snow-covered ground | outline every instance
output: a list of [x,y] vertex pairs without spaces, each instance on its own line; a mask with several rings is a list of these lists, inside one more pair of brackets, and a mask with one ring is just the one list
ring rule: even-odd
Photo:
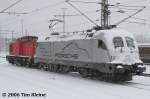
[[[137,76],[133,78],[135,79],[129,82],[126,82],[119,84],[104,82],[102,81],[83,78],[78,74],[74,73],[66,74],[61,74],[43,71],[36,69],[32,69],[23,67],[15,66],[12,65],[7,63],[4,58],[0,58],[0,99],[149,99],[150,97],[150,78],[146,77],[139,77]],[[35,97],[31,96],[27,97],[22,97],[21,93],[25,93],[28,94],[33,93],[37,93],[46,94],[46,96],[44,97]],[[20,97],[12,97],[8,98],[6,95],[6,97],[2,97],[2,93],[6,93],[7,95],[10,93],[19,93]],[[147,67],[150,73],[150,66],[147,66]]]

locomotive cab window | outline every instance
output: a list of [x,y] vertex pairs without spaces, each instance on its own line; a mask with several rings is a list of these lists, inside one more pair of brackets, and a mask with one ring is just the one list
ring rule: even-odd
[[102,49],[106,50],[107,48],[105,44],[102,40],[98,40],[98,48],[102,48]]
[[128,48],[129,47],[135,48],[134,41],[133,39],[129,37],[125,37]]
[[123,39],[120,37],[114,37],[113,40],[114,46],[115,48],[120,47],[124,47]]

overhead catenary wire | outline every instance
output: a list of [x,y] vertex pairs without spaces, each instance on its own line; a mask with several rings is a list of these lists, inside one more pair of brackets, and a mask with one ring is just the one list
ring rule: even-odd
[[[31,12],[21,13],[24,14],[28,14],[40,11],[46,9],[50,7],[54,7],[59,5],[65,2],[62,1],[60,2],[58,2],[52,5],[49,5],[35,10],[29,11]],[[133,10],[137,10],[138,9],[134,9],[122,8],[118,8],[121,9]],[[88,11],[83,13],[95,13],[95,11],[90,11],[92,12]],[[74,15],[70,15],[71,16],[82,16],[80,14],[76,14]],[[75,1],[76,2],[81,2],[79,1]],[[97,9],[96,13],[98,11]],[[92,3],[94,3],[93,1]],[[5,13],[7,13],[6,11]],[[87,3],[87,2],[86,1],[86,3]],[[132,7],[133,7],[133,6],[132,5]],[[100,10],[99,9],[99,11],[100,11]],[[73,2],[74,2],[74,1],[73,1]],[[68,16],[69,16],[69,15],[68,15]]]
[[[88,21],[87,21],[80,23],[71,25],[71,27],[74,27],[80,25],[84,25],[91,22]],[[98,20],[93,20],[96,22]]]
[[[35,10],[29,11],[29,12],[22,12],[22,13],[19,12],[4,12],[2,11],[0,13],[7,13],[7,14],[30,14],[35,12],[38,12],[42,10],[44,10],[49,8],[53,8],[65,2],[64,1],[61,1],[61,2],[57,2],[58,3],[52,4],[52,5],[48,5],[49,6],[42,7],[38,9],[34,9]],[[17,3],[19,3],[18,1]],[[20,1],[20,0],[19,0]],[[22,0],[21,1],[22,1]]]
[[134,16],[145,9],[146,7],[144,5],[143,7],[131,15],[130,15],[126,18],[123,19],[115,24],[116,25],[118,25],[130,18]]
[[133,9],[129,8],[118,7],[118,9],[130,10],[137,10],[139,9],[131,8]]
[[134,17],[131,18],[136,19],[143,21],[147,22],[146,21],[148,20],[145,19]]
[[19,0],[17,1],[6,8],[1,11],[0,12],[1,13],[2,13],[16,5],[22,1],[24,0]]
[[12,14],[17,15],[24,14],[28,14],[25,12],[21,12],[23,13],[17,12],[0,12],[1,13],[3,13],[11,15]]
[[[142,22],[128,22],[131,23],[136,23],[139,24],[137,23],[142,24],[146,25],[146,23],[143,23],[147,21],[148,20],[140,18],[133,16],[129,18],[134,19],[140,21],[144,21]],[[124,13],[120,13],[123,14],[127,15],[127,17],[131,16],[127,13],[126,12],[125,10]],[[119,12],[118,10],[117,12]],[[127,21],[126,20],[126,22],[127,22]]]
[[[38,12],[47,9],[51,10],[53,8],[57,6],[58,6],[64,3],[64,1],[61,1],[54,4],[50,4],[51,5],[45,6],[45,7],[42,7],[38,9],[34,9],[34,10],[27,12],[28,14],[35,13],[35,12]],[[50,8],[51,8],[51,9]]]
[[[129,8],[125,7],[121,8],[123,7],[117,7],[119,6],[115,7],[116,6],[110,8],[114,8],[119,9],[117,11],[113,11],[114,12],[118,12],[122,14],[125,14],[129,17],[130,16],[127,12],[127,10],[134,11],[134,10],[139,11],[139,8]],[[148,21],[145,19],[140,18],[134,16],[130,17],[130,18],[141,21]],[[132,23],[140,23],[138,24],[142,23],[140,24],[146,24],[142,22],[129,22]],[[138,6],[139,7],[145,7],[143,6]],[[129,7],[133,7],[135,6],[131,6]],[[112,10],[111,12],[112,14]],[[127,22],[127,21],[126,20],[126,22]],[[136,6],[136,7],[137,7],[137,6]]]
[[[28,14],[34,13],[34,12],[42,11],[49,8],[51,10],[50,8],[53,8],[65,2],[58,2],[58,3],[54,4],[54,6],[53,5],[46,6],[38,9],[37,9],[28,12]],[[94,3],[94,2],[86,2],[86,3]],[[123,5],[127,7],[127,5]],[[96,2],[95,2],[96,3]]]
[[[94,2],[82,1],[75,1],[69,0],[70,3],[71,2],[84,3],[92,3],[97,4],[101,4],[101,2]],[[65,0],[67,1],[69,1],[67,0]]]
[[[64,3],[64,1],[61,1],[54,4],[50,4],[51,5],[45,6],[38,9],[34,9],[35,10],[29,11],[29,12],[25,12],[23,13],[24,15],[32,14],[32,13],[40,12],[41,11],[46,9],[52,10],[52,8],[54,8],[54,7],[58,6]],[[10,23],[12,23],[17,20],[15,18],[14,21],[11,22],[9,22],[9,24],[4,24],[3,26],[12,25]],[[7,13],[7,12],[3,12],[3,13]],[[12,11],[11,13],[13,13]],[[5,22],[7,21],[7,20]],[[2,13],[2,12],[1,13]]]
[[[87,24],[90,24],[92,22],[86,21],[84,22],[83,22],[75,24],[69,25],[70,27],[74,27]],[[54,28],[57,29],[61,29],[61,27],[56,27],[58,28]],[[92,20],[96,22],[100,20]]]
[[[133,16],[130,18],[137,20],[144,21],[148,21],[146,19],[138,18]],[[129,17],[130,15],[127,13],[122,13],[125,14]]]
[[76,10],[82,15],[86,18],[92,23],[97,26],[99,26],[99,25],[89,18],[89,17],[79,10],[79,9],[69,2],[69,0],[66,0],[66,2]]
[[[26,24],[26,26],[34,26],[37,25],[35,26],[42,25],[38,23],[46,23],[48,21],[45,19],[43,20],[38,20],[38,21],[34,23]],[[90,11],[86,11],[85,13],[89,14],[96,13],[99,11],[97,10],[92,10]],[[72,17],[73,16],[77,17],[75,16],[81,16],[81,14],[75,14],[71,15],[72,14],[66,16],[68,16]],[[57,17],[61,16],[63,15],[53,15]],[[88,22],[90,23],[89,20]]]
[[[87,11],[82,13],[91,14],[96,13],[101,10],[93,10],[91,11]],[[80,14],[68,14],[65,16],[70,16],[71,17],[76,16],[74,17],[79,16],[83,16]],[[59,17],[63,15],[54,15],[55,17]]]
[[124,22],[137,24],[146,25],[146,23],[139,22],[133,21],[124,21]]
[[[122,14],[126,14],[124,15],[131,16],[126,12],[128,11],[122,10],[119,10],[115,11],[111,11],[111,13],[117,13],[115,12]],[[140,18],[133,16],[130,18],[143,21],[148,21],[146,19]]]
[[[117,6],[117,4],[114,6],[119,7],[121,7],[119,6],[130,8],[128,7],[133,8],[140,8],[144,6],[136,5],[124,5],[126,4],[123,5],[119,3]],[[146,7],[146,6],[145,5],[145,7]]]
[[[38,24],[42,22],[43,24],[45,22],[46,24],[47,20],[45,19],[43,20],[38,20],[37,22],[33,23],[26,24],[26,26],[28,26],[32,25],[32,26],[36,25],[36,26],[41,24]],[[4,26],[9,26],[13,24],[10,24],[14,22],[18,20],[17,19],[12,20],[11,22],[9,21],[8,23],[1,25]],[[90,11],[83,12],[89,14],[97,13],[97,12],[101,10],[92,10]],[[83,16],[80,14],[75,14],[71,15],[72,14],[68,15],[66,15],[71,17],[74,16],[76,17],[77,16]],[[57,16],[59,16],[58,14]],[[6,21],[5,20],[5,22],[6,22]]]

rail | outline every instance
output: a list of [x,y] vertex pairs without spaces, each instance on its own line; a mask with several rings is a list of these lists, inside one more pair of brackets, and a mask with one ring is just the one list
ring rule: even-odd
[[143,73],[138,76],[141,76],[150,77],[150,74],[146,73]]

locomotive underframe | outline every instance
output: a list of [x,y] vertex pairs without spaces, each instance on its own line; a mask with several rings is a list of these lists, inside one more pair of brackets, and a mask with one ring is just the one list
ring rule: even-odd
[[29,67],[33,66],[34,62],[34,58],[33,57],[23,56],[18,56],[8,55],[10,56],[6,56],[6,59],[9,63],[18,65],[22,66],[26,66]]
[[[82,75],[82,77],[96,77],[96,78],[100,78],[101,80],[107,80],[107,81],[129,81],[132,80],[133,75],[138,75],[142,73],[145,71],[145,68],[144,67],[142,67],[142,64],[134,64],[134,65],[112,64],[112,63],[91,63],[91,62],[80,62],[80,61],[67,61],[67,60],[47,60],[47,61],[42,61],[46,59],[40,59],[39,63],[34,64],[34,58],[31,57],[25,57],[13,56],[14,55],[6,56],[6,58],[9,63],[15,64],[20,66],[27,66],[28,67],[34,66],[38,68],[42,69],[47,71],[51,71],[51,72],[59,72],[59,73],[79,72]],[[37,58],[35,58],[37,60]],[[138,67],[139,65],[140,67]]]
[[[46,70],[48,70],[54,72],[68,73],[69,72],[78,72],[84,77],[97,77],[103,79],[101,80],[114,81],[128,81],[132,80],[132,76],[138,74],[143,73],[141,72],[145,71],[145,68],[139,67],[138,66],[143,64],[126,65],[119,64],[105,63],[99,63],[83,62],[75,61],[59,60],[50,60],[46,62],[41,61],[41,62],[35,65]],[[121,67],[123,68],[118,68],[118,66]]]

